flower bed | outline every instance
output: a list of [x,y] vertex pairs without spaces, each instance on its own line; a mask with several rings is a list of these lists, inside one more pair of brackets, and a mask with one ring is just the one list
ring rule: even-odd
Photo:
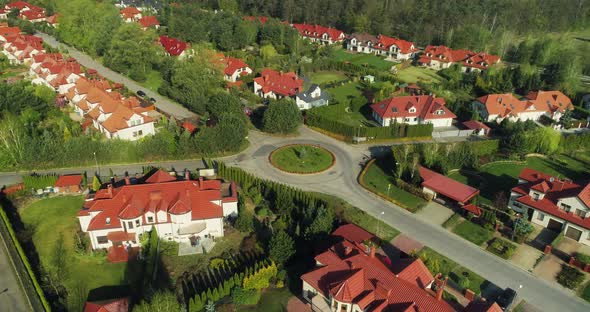
[[302,144],[294,144],[281,147],[272,152],[269,156],[269,160],[273,166],[283,171],[298,174],[309,174],[322,172],[332,167],[335,162],[335,157],[331,152],[326,149],[316,145]]

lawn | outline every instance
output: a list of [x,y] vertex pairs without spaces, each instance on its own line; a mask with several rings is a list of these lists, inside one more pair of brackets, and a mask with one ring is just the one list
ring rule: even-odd
[[583,286],[582,286],[580,294],[581,297],[588,302],[590,302],[590,282],[588,282]]
[[[119,285],[126,280],[126,263],[109,264],[104,255],[81,255],[74,252],[74,245],[75,233],[79,225],[76,215],[85,200],[82,196],[61,196],[52,198],[39,200],[24,208],[19,210],[20,217],[25,226],[33,233],[32,239],[44,268],[51,268],[52,251],[59,236],[63,235],[66,254],[66,265],[68,273],[63,283],[70,294],[75,293],[80,289],[92,290],[97,287]],[[87,294],[83,294],[85,300]]]
[[372,126],[362,113],[353,111],[350,111],[348,104],[337,104],[333,105],[329,105],[320,107],[314,109],[314,112],[320,113],[323,117],[340,122],[341,123],[356,127],[363,126]]
[[293,295],[289,290],[287,286],[283,288],[279,289],[272,288],[264,291],[261,296],[259,303],[255,306],[247,307],[240,306],[238,311],[263,312],[280,312],[287,311],[287,304],[289,300]]
[[[454,261],[446,257],[427,247],[425,247],[419,254],[421,258],[430,259],[426,261],[437,261],[439,269],[438,271],[444,275],[442,276],[448,276],[454,283],[458,283],[461,276],[466,276],[469,280],[469,289],[473,290],[476,294],[480,294],[482,290],[486,287],[488,282],[482,277],[458,264]],[[433,275],[439,272],[431,272]]]
[[[383,160],[377,160],[370,165],[366,170],[365,174],[361,183],[366,188],[374,192],[380,193],[382,196],[389,197],[392,201],[396,202],[410,211],[415,212],[417,209],[426,204],[425,200],[401,189],[394,185],[394,178],[389,173],[391,169],[390,169],[387,161]],[[390,188],[388,192],[388,185],[390,185]]]
[[281,170],[293,173],[312,173],[324,171],[331,167],[334,162],[334,157],[332,153],[325,149],[320,147],[309,145],[299,144],[297,145],[291,145],[279,148],[271,153],[270,158],[271,164]]
[[308,75],[311,81],[316,84],[320,84],[332,82],[346,79],[347,78],[345,74],[341,72],[337,71],[317,71],[319,72],[314,72]]
[[139,83],[148,89],[154,92],[158,92],[158,88],[160,87],[163,82],[162,74],[158,71],[152,70],[148,73],[146,81]]
[[361,97],[362,95],[361,85],[357,82],[350,82],[334,88],[327,89],[332,99],[338,102],[336,103],[346,104],[350,104],[351,99]]
[[419,81],[430,82],[440,82],[441,77],[436,74],[436,71],[427,68],[412,66],[408,66],[408,67],[397,72],[397,77],[401,80],[407,83],[415,83]]
[[523,168],[527,167],[562,178],[566,177],[575,180],[584,178],[590,170],[590,164],[579,161],[564,155],[557,155],[554,161],[548,158],[536,157],[528,157],[526,163],[492,163],[482,166],[478,174],[480,178],[459,172],[453,172],[448,176],[458,181],[480,189],[482,203],[491,204],[494,200],[497,193],[502,192],[509,193],[510,189],[517,184],[517,179]]
[[470,241],[479,246],[486,242],[490,240],[493,234],[492,232],[482,227],[471,222],[466,220],[454,227],[452,231],[456,234],[460,236],[469,241]]
[[380,70],[389,71],[394,64],[393,62],[387,61],[384,58],[376,56],[372,54],[356,53],[350,53],[343,49],[341,49],[334,52],[335,59],[341,61],[345,62],[349,62],[356,65],[372,67]]

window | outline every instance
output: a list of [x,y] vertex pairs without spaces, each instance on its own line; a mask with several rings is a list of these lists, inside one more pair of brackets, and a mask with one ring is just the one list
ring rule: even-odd
[[140,220],[138,219],[136,220],[135,221],[135,226],[138,227],[140,226]]
[[561,208],[562,208],[567,212],[569,212],[571,210],[571,206],[563,203],[561,204]]
[[133,133],[133,137],[137,137],[137,131],[134,131]]
[[133,223],[132,221],[128,221],[128,229],[133,229],[134,228]]
[[410,114],[411,113],[415,113],[416,111],[417,110],[413,107],[409,109]]
[[533,198],[534,200],[538,200],[540,196],[539,195],[538,193],[533,193]]
[[149,216],[151,217],[147,217],[147,222],[149,223],[153,223],[154,222],[153,217]]
[[586,216],[586,212],[580,209],[576,209],[575,214],[580,217],[583,218]]
[[139,130],[138,133],[139,136],[142,136],[143,133],[142,130]]
[[97,236],[97,240],[98,244],[104,244],[108,243],[108,239],[107,236]]
[[107,217],[105,221],[105,222],[107,225],[110,224],[110,220],[111,222],[110,217]]
[[537,216],[537,220],[542,221],[544,220],[545,216],[545,215],[546,214],[539,212]]

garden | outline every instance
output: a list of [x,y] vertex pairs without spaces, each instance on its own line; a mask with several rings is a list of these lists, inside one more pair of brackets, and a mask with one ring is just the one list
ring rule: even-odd
[[302,144],[298,144],[296,145],[288,145],[277,149],[270,154],[269,158],[272,165],[281,170],[291,173],[306,174],[322,172],[330,168],[335,163],[335,158],[333,154],[326,149],[319,146]]
[[440,82],[441,78],[434,70],[422,67],[412,66],[408,66],[402,69],[398,69],[396,76],[402,81],[409,83],[416,83],[420,81],[425,82],[432,83],[436,83]]
[[308,76],[312,83],[318,84],[319,85],[347,79],[347,77],[343,72],[337,71],[318,71],[310,74]]
[[493,232],[485,228],[470,221],[465,220],[465,221],[457,225],[453,228],[452,232],[473,243],[480,246],[491,239],[493,235]]
[[388,71],[396,64],[386,60],[382,57],[377,56],[372,54],[356,53],[350,53],[343,49],[339,49],[334,52],[334,58],[339,61],[348,62],[356,65],[363,66],[372,67],[379,70]]

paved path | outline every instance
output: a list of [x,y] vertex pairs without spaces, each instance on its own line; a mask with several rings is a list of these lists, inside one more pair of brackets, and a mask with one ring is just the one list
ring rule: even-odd
[[17,277],[13,266],[7,253],[5,244],[2,237],[0,237],[0,305],[2,311],[13,312],[21,312],[30,311],[30,307],[25,300],[25,296],[22,290],[20,282]]
[[111,81],[123,84],[134,93],[140,90],[144,91],[149,98],[154,98],[156,101],[156,105],[157,109],[169,115],[175,116],[176,118],[181,119],[195,117],[196,115],[185,108],[181,105],[142,86],[136,82],[104,66],[86,54],[72,47],[58,41],[50,35],[38,32],[36,35],[43,38],[44,42],[55,48],[62,46],[68,50],[68,54],[76,59],[83,66],[97,70],[98,73]]
[[[364,158],[389,152],[389,148],[377,145],[349,145],[318,133],[302,126],[299,136],[289,137],[274,137],[252,130],[249,135],[250,146],[240,154],[223,158],[227,164],[238,166],[263,178],[285,183],[310,191],[322,192],[337,196],[343,199],[376,217],[383,211],[382,221],[477,273],[500,287],[510,287],[517,290],[520,297],[545,311],[590,312],[590,305],[558,285],[538,278],[506,261],[492,255],[456,235],[445,230],[439,225],[432,224],[389,202],[385,202],[362,188],[356,181]],[[268,154],[277,147],[295,143],[308,143],[317,144],[333,152],[336,158],[336,164],[329,170],[319,174],[303,176],[283,173],[268,163]],[[177,170],[187,168],[192,169],[202,165],[200,161],[180,161],[156,164],[164,166],[174,166]],[[141,172],[141,165],[122,165],[118,166],[104,166],[101,171],[111,167],[116,174],[120,174],[127,170],[131,172]],[[19,173],[0,173],[0,183],[9,184],[20,179]],[[48,170],[48,172],[68,173],[86,171],[90,172],[95,171],[93,167],[77,169]]]

